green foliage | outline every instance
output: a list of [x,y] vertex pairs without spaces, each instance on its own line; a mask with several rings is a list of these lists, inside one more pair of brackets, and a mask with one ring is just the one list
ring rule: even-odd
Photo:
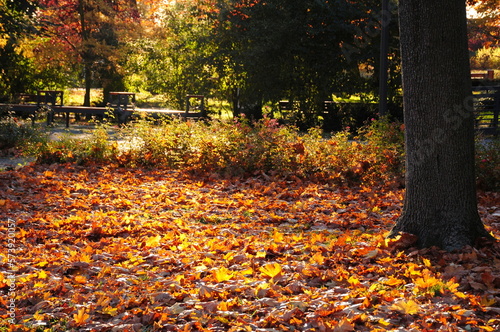
[[37,162],[42,163],[59,163],[72,162],[82,164],[92,161],[95,162],[104,162],[109,159],[112,154],[114,146],[113,141],[108,132],[108,127],[105,125],[100,125],[83,137],[76,137],[69,132],[64,133],[56,139],[50,139],[47,134],[41,139],[30,142],[23,147],[24,154],[31,155],[36,157]]
[[[223,176],[249,176],[257,174],[266,174],[270,176],[289,176],[315,179],[340,183],[374,183],[382,179],[399,181],[402,175],[402,146],[398,142],[400,125],[392,125],[388,121],[380,124],[373,122],[364,132],[362,141],[351,141],[349,132],[342,132],[330,138],[322,137],[321,130],[312,129],[304,133],[293,127],[279,125],[276,119],[265,118],[255,123],[243,118],[231,121],[192,122],[176,119],[156,120],[160,125],[153,125],[149,119],[142,119],[121,129],[115,138],[110,136],[106,127],[99,127],[91,133],[88,138],[74,138],[65,134],[57,140],[38,142],[31,146],[30,152],[36,155],[39,162],[113,163],[119,165],[129,167],[145,166],[172,169],[183,169],[195,173],[219,174]],[[391,131],[385,132],[389,127]]]
[[126,79],[127,89],[134,91],[146,91],[152,94],[161,94],[165,99],[164,103],[170,107],[183,110],[186,94],[207,94],[211,82],[212,72],[210,68],[210,64],[206,62],[207,54],[211,52],[206,43],[211,26],[210,20],[200,12],[200,4],[195,1],[184,2],[180,1],[170,3],[161,7],[160,12],[156,14],[155,23],[158,29],[144,38],[129,41],[128,54],[125,69],[129,74]]
[[40,133],[37,129],[32,126],[31,121],[24,120],[11,116],[6,116],[0,120],[0,149],[21,148],[30,142],[38,141],[40,137]]
[[26,0],[18,0],[14,1],[4,0],[0,0],[0,22],[3,22],[0,26],[0,37],[6,37],[9,39],[16,39],[20,36],[27,33],[34,33],[38,27],[33,15],[37,8],[37,2]]

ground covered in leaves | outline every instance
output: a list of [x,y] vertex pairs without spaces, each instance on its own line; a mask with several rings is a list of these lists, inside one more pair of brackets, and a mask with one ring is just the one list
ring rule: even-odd
[[[499,331],[500,326],[500,247],[497,242],[479,249],[467,248],[459,252],[447,253],[436,249],[418,250],[411,247],[411,236],[387,241],[385,235],[400,213],[403,191],[395,188],[358,187],[350,188],[291,179],[277,179],[261,173],[246,179],[224,179],[217,176],[194,177],[175,171],[118,168],[106,166],[77,166],[69,165],[35,165],[0,173],[0,230],[3,235],[0,240],[0,331],[389,331]],[[480,193],[480,213],[489,231],[500,238],[500,194]]]

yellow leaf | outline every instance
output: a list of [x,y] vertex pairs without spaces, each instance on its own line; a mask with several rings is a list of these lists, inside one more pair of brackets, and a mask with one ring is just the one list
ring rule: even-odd
[[246,269],[239,272],[242,275],[250,275],[254,273],[254,270],[250,267],[246,268]]
[[103,315],[104,314],[106,314],[114,317],[115,316],[119,313],[117,313],[118,309],[117,308],[113,308],[109,306],[108,306],[106,307],[102,310]]
[[459,298],[464,299],[468,298],[468,297],[465,293],[461,292],[454,292],[453,294]]
[[265,258],[266,256],[266,252],[264,251],[261,251],[257,252],[255,257],[258,258]]
[[234,251],[229,251],[228,253],[223,256],[224,260],[227,260],[225,261],[230,262],[235,256],[236,255]]
[[387,280],[382,283],[389,286],[395,286],[400,285],[405,283],[405,281],[391,276],[388,280]]
[[41,313],[37,312],[33,315],[33,318],[38,321],[43,321],[45,317],[45,315]]
[[91,263],[92,261],[91,255],[83,253],[83,254],[80,255],[80,261],[82,262]]
[[48,274],[44,271],[43,270],[39,272],[38,271],[37,277],[40,279],[44,279],[48,278]]
[[431,263],[429,259],[423,258],[422,260],[425,266],[427,267],[431,267]]
[[361,284],[360,283],[359,279],[355,278],[356,277],[351,276],[348,280],[349,283],[354,286],[357,285]]
[[111,302],[111,298],[105,296],[101,296],[97,301],[96,305],[98,306],[105,307]]
[[74,319],[76,325],[79,326],[85,324],[86,322],[90,317],[91,316],[86,313],[86,309],[85,308],[81,308],[77,313],[73,315],[73,319]]
[[157,247],[160,242],[162,238],[160,235],[156,235],[158,236],[151,237],[146,240],[146,246],[149,247]]
[[218,304],[217,309],[221,311],[227,311],[229,310],[229,306],[227,302],[226,302],[223,301]]
[[393,304],[389,309],[394,310],[400,312],[404,314],[412,315],[418,313],[420,309],[419,305],[414,301],[412,300],[405,301],[404,299]]
[[275,231],[273,235],[273,239],[275,243],[279,243],[284,241],[284,234],[279,232],[280,231]]
[[219,269],[214,271],[213,273],[216,280],[216,281],[220,283],[221,282],[227,281],[232,279],[234,274],[233,273],[232,271],[224,267],[222,267]]
[[269,277],[273,278],[281,274],[282,270],[281,265],[277,263],[269,263],[259,268],[260,272]]

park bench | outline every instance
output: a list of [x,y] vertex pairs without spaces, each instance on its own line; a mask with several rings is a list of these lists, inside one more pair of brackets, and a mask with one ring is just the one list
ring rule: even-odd
[[126,122],[126,115],[128,115],[129,101],[133,99],[135,102],[135,94],[126,92],[110,92],[110,101],[107,107],[99,107],[63,105],[63,91],[45,91],[49,95],[60,95],[60,103],[45,104],[49,106],[49,111],[47,115],[47,124],[50,124],[54,122],[54,116],[61,113],[65,119],[65,123],[67,128],[69,127],[71,114],[73,114],[77,119],[80,115],[95,116],[102,120],[105,117],[112,113],[116,113],[115,115],[120,123]]
[[146,117],[150,119],[157,120],[164,118],[179,117],[185,119],[194,119],[194,120],[207,118],[207,110],[205,104],[205,95],[186,95],[185,104],[185,110],[157,109],[134,108],[133,112],[129,117],[129,119],[133,119],[139,117]]
[[102,119],[107,116],[113,116],[119,124],[124,124],[138,116],[146,116],[150,118],[155,118],[177,116],[187,119],[188,118],[197,119],[206,117],[206,111],[203,95],[186,95],[186,109],[183,111],[179,110],[157,109],[143,109],[135,107],[136,98],[135,93],[129,92],[110,92],[108,102],[106,107],[65,106],[61,104],[54,105],[50,105],[50,111],[47,118],[47,124],[53,123],[53,116],[56,114],[64,114],[66,122],[66,127],[69,127],[70,121],[70,114],[92,115]]
[[50,94],[46,94],[46,91],[38,91],[37,94],[31,94],[25,93],[19,94],[14,97],[13,103],[5,104],[1,104],[2,108],[8,112],[14,112],[14,114],[18,116],[27,117],[31,118],[33,126],[35,124],[36,118],[41,109],[48,104],[55,104],[57,96]]
[[489,80],[493,80],[494,78],[494,70],[487,70],[483,72],[481,72],[471,73],[471,77],[472,79]]

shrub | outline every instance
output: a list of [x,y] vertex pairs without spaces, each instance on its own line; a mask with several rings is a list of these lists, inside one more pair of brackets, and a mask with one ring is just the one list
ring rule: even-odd
[[500,191],[500,139],[496,138],[497,139],[478,139],[476,145],[476,175],[478,187],[483,190]]
[[63,134],[57,139],[49,139],[48,134],[42,139],[31,142],[24,147],[24,153],[28,155],[32,155],[36,157],[37,162],[42,163],[57,163],[74,162],[79,164],[83,164],[87,162],[108,162],[113,154],[113,148],[115,145],[110,139],[106,125],[99,125],[94,130],[90,131],[86,137],[76,138],[69,132]]
[[32,126],[31,121],[21,120],[15,117],[11,116],[6,116],[0,120],[0,149],[20,148],[29,141],[34,141],[40,136],[40,132],[37,128]]
[[[404,172],[404,126],[397,122],[391,122],[386,118],[370,121],[354,136],[345,130],[330,137],[324,137],[320,129],[314,128],[304,133],[293,127],[280,125],[276,120],[267,118],[253,123],[243,118],[230,121],[215,120],[206,122],[184,121],[180,119],[170,119],[156,120],[155,126],[149,119],[141,119],[120,129],[115,138],[109,135],[107,125],[100,125],[85,138],[75,138],[67,134],[56,140],[39,140],[26,145],[26,150],[36,155],[39,162],[113,163],[119,166],[134,167],[141,166],[174,169],[182,169],[199,174],[219,174],[225,176],[250,176],[258,174],[266,174],[270,176],[295,177],[353,185],[370,185],[382,183],[402,184]],[[477,146],[477,167],[478,183],[482,188],[497,190],[499,186],[500,144],[498,140],[490,140]]]
[[486,48],[479,49],[475,55],[471,59],[471,67],[474,69],[493,69],[500,70],[500,47],[495,47],[490,48],[484,47]]

